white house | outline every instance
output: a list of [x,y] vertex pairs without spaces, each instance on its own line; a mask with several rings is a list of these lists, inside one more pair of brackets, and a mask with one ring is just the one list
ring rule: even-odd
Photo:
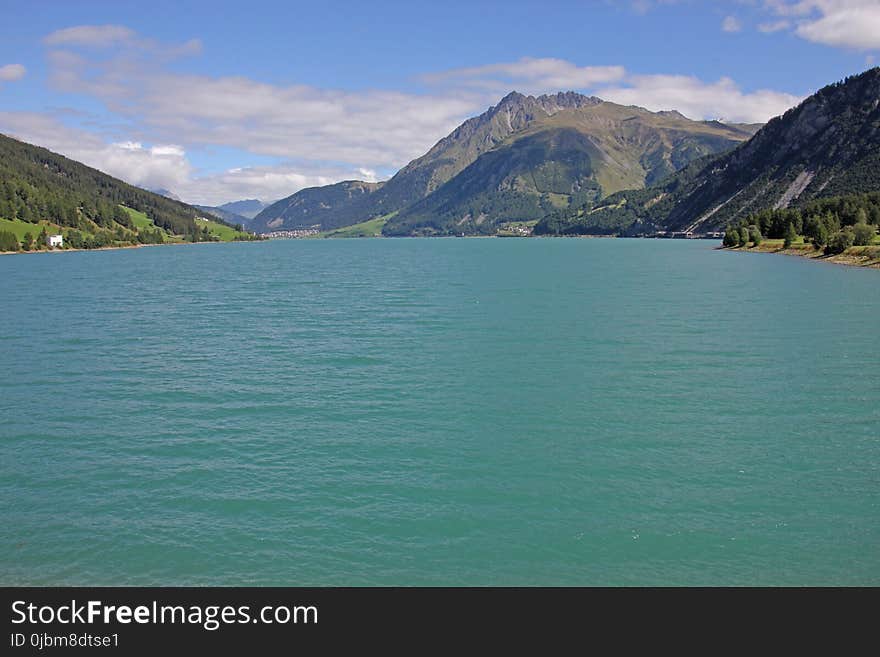
[[50,248],[59,247],[59,248],[63,247],[63,236],[60,234],[56,234],[52,235],[47,235],[47,243]]

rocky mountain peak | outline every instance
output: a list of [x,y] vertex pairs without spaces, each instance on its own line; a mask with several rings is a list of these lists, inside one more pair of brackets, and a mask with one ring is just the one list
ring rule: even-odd
[[602,104],[603,100],[593,96],[587,96],[571,91],[559,92],[555,94],[541,95],[536,100],[549,115],[565,109],[577,109]]
[[552,94],[546,94],[538,96],[526,95],[516,91],[512,91],[500,100],[498,104],[488,111],[493,114],[502,111],[510,111],[519,110],[535,112],[539,110],[548,115],[552,115],[564,109],[574,109],[588,107],[600,104],[604,100],[591,96],[587,96],[571,91],[560,92]]

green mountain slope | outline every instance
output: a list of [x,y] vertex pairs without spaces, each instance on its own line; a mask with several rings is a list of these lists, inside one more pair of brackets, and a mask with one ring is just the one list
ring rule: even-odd
[[824,88],[781,116],[772,120],[749,141],[729,153],[696,161],[653,188],[619,193],[603,200],[600,206],[586,204],[571,211],[557,212],[543,219],[535,228],[535,233],[603,233],[636,234],[660,230],[701,232],[716,231],[763,209],[777,209],[803,205],[816,198],[864,193],[880,189],[880,68],[873,69]]
[[362,207],[384,184],[358,181],[345,181],[331,185],[304,189],[265,208],[249,223],[250,229],[259,233],[312,227],[317,226],[322,230],[329,230],[358,223],[355,219],[362,216],[356,208]]
[[[531,98],[514,92],[483,114],[468,120],[436,144],[424,155],[409,163],[383,185],[369,189],[370,195],[346,194],[348,186],[369,184],[356,181],[303,190],[266,208],[253,221],[254,230],[260,232],[318,225],[325,230],[351,225],[397,211],[423,198],[473,162],[478,156],[499,144],[509,135],[524,128],[538,116],[553,110],[549,97]],[[566,101],[571,104],[585,104],[599,101],[574,94]]]
[[[535,97],[512,92],[484,113],[466,121],[422,156],[409,163],[386,183],[367,194],[345,194],[336,185],[300,191],[258,214],[252,226],[260,232],[317,225],[323,230],[354,224],[368,219],[397,212],[385,225],[385,234],[488,232],[499,222],[524,218],[537,219],[556,207],[565,207],[621,189],[646,185],[680,168],[697,157],[730,149],[751,136],[755,127],[691,121],[675,112],[652,113],[640,108],[625,107],[571,92]],[[527,142],[514,146],[521,138]]]
[[573,198],[584,202],[601,196],[601,186],[592,178],[591,141],[575,130],[565,128],[538,132],[499,147],[483,155],[458,175],[427,197],[404,209],[384,229],[387,234],[493,234],[500,220],[515,221],[539,218],[560,207],[567,207]]
[[[197,219],[204,214],[196,208],[128,184],[90,167],[42,148],[0,134],[0,217],[14,224],[33,224],[31,236],[36,238],[44,229],[48,232],[62,232],[72,246],[96,247],[164,241],[168,238],[192,241],[210,241],[215,239],[208,223]],[[137,225],[128,208],[149,218],[149,225]],[[238,237],[245,239],[250,237],[242,232]]]
[[386,234],[405,234],[494,233],[501,222],[538,220],[552,211],[595,202],[606,195],[622,189],[643,187],[676,171],[696,158],[728,150],[750,137],[752,128],[711,122],[694,122],[675,112],[653,113],[643,109],[599,101],[586,105],[561,108],[554,114],[535,119],[524,129],[513,133],[424,199],[404,209],[384,227]]

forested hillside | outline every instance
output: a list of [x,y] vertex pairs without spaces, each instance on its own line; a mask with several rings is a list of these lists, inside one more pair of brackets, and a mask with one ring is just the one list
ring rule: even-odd
[[[0,221],[0,230],[15,236],[23,248],[38,248],[44,245],[38,238],[42,233],[63,233],[69,246],[88,248],[130,244],[163,242],[173,238],[179,241],[215,241],[228,225],[216,218],[203,219],[204,212],[185,204],[136,187],[75,161],[41,148],[0,134]],[[247,233],[235,231],[235,239],[251,239]],[[4,240],[10,244],[8,234]]]

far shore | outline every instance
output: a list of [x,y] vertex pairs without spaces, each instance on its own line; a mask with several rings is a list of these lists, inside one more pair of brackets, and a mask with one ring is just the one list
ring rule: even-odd
[[[808,244],[798,243],[787,249],[783,248],[782,240],[763,240],[759,246],[735,247],[726,247],[718,246],[717,250],[748,253],[767,253],[801,257],[843,266],[880,269],[880,246],[852,247],[840,254],[827,255]],[[142,244],[119,246],[109,246],[92,249],[74,248],[33,250],[29,251],[0,251],[0,255],[16,255],[120,250],[125,249],[138,249],[146,247],[177,246],[203,244],[234,243],[232,242],[189,242],[182,241],[157,244]],[[534,235],[527,238],[577,238],[654,239],[658,238],[633,237],[629,238],[612,235]],[[527,236],[487,235],[465,235],[461,236],[438,236],[431,238],[507,238],[511,237],[523,239]],[[376,237],[349,237],[335,239],[376,239]]]

